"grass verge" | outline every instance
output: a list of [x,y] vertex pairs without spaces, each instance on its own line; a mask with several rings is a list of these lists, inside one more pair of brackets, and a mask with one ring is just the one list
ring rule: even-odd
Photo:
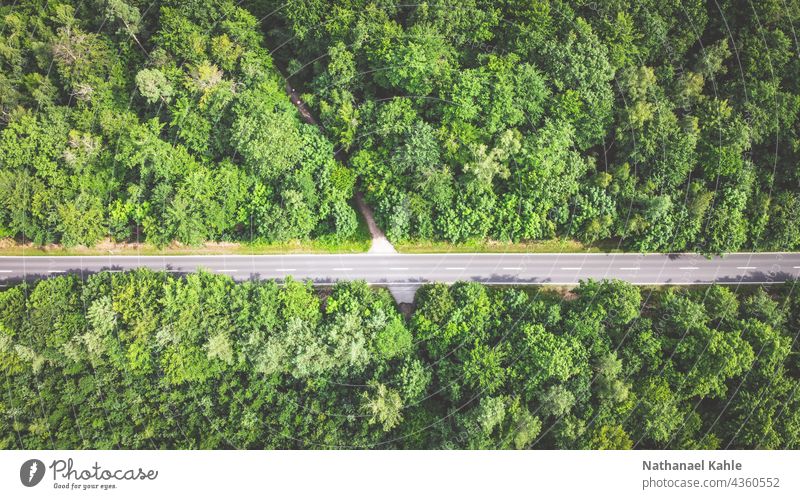
[[371,244],[371,238],[367,225],[358,211],[358,227],[355,234],[349,239],[342,241],[326,236],[309,240],[295,240],[284,242],[209,242],[196,246],[192,246],[174,243],[169,246],[160,248],[151,244],[130,242],[120,243],[105,240],[92,247],[81,246],[66,248],[61,245],[55,244],[40,246],[28,243],[22,244],[10,238],[0,240],[0,256],[97,256],[120,255],[188,255],[243,254],[315,254],[362,253],[368,251]]
[[440,241],[420,240],[413,240],[393,244],[400,253],[548,253],[596,253],[623,252],[617,241],[602,241],[595,244],[587,245],[574,240],[564,239],[553,239],[540,241],[521,242],[479,241],[469,241],[462,243],[453,243]]

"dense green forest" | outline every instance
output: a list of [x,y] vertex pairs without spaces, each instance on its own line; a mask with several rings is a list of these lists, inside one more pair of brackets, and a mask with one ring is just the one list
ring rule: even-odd
[[125,273],[98,273],[83,281],[70,274],[0,291],[0,368],[3,374],[0,401],[0,448],[564,448],[800,448],[800,360],[797,337],[800,326],[800,297],[794,284],[736,292],[724,287],[647,290],[617,281],[585,282],[565,294],[542,288],[489,288],[477,283],[425,285],[417,295],[416,310],[408,320],[398,312],[388,292],[357,282],[341,282],[323,292],[291,279],[283,287],[271,281],[233,282],[230,278],[203,272],[182,277],[142,270]]
[[[798,1],[660,1],[436,0],[415,4],[371,0],[145,0],[22,0],[0,6],[0,237],[72,246],[101,240],[198,243],[208,240],[282,241],[300,239],[340,241],[352,236],[359,222],[350,204],[355,187],[362,190],[391,240],[473,240],[528,241],[564,237],[586,242],[612,241],[627,249],[647,251],[694,250],[709,252],[800,248],[800,183],[798,127],[800,62],[793,26],[800,21]],[[303,123],[286,94],[276,63],[313,108],[325,131]]]
[[284,83],[265,48],[256,18],[230,1],[21,0],[0,5],[0,236],[41,244],[59,242],[66,246],[90,245],[108,236],[117,241],[146,241],[162,247],[174,240],[191,245],[210,240],[281,241],[314,237],[333,241],[351,238],[359,223],[349,203],[356,177],[333,157],[333,147],[314,126],[303,124],[284,91]]
[[248,5],[259,15],[276,59],[289,70],[286,78],[304,86],[332,141],[347,154],[362,188],[390,239],[442,239],[455,242],[487,238],[516,241],[568,237],[590,242],[613,237],[625,248],[644,251],[697,250],[711,253],[744,249],[784,249],[800,247],[799,152],[800,61],[794,28],[800,21],[798,1],[606,0],[432,0],[418,3],[365,0],[251,0]]

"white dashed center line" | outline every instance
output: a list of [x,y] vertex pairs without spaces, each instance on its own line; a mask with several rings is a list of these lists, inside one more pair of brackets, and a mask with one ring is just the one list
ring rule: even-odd
[[680,270],[697,270],[700,268],[696,267],[680,267]]
[[620,267],[620,270],[627,270],[631,271],[636,270],[640,270],[640,268],[638,267]]
[[444,270],[465,270],[465,268],[461,267],[448,267]]
[[397,271],[402,270],[408,270],[408,268],[404,267],[393,267],[389,269],[392,270]]
[[583,268],[579,267],[562,267],[561,270],[580,270]]
[[503,267],[503,270],[521,270],[521,268],[519,267]]
[[335,268],[332,270],[337,271],[351,271],[354,269],[350,268]]

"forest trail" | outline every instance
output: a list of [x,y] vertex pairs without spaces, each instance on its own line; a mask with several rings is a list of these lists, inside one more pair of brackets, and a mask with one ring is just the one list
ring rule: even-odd
[[[371,209],[365,202],[360,192],[356,192],[355,197],[356,205],[361,214],[365,219],[368,226],[372,241],[368,253],[385,255],[392,254],[397,254],[396,250],[386,237],[375,221],[373,213]],[[325,130],[318,122],[300,97],[298,93],[287,80],[285,90],[292,103],[297,109],[300,115],[306,123],[317,126],[322,130]],[[344,161],[340,150],[335,153],[337,160]]]
[[389,254],[396,254],[397,252],[393,245],[389,242],[385,235],[375,222],[373,213],[371,209],[365,202],[361,193],[356,193],[355,198],[357,206],[364,217],[368,226],[372,239],[372,243],[368,253],[388,255]]
[[287,80],[286,87],[286,92],[292,103],[298,110],[298,111],[305,122],[322,128],[319,124],[303,101],[301,99],[297,91],[292,87]]

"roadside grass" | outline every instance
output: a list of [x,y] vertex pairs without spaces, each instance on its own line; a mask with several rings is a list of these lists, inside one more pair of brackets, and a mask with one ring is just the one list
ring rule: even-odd
[[78,247],[66,248],[55,245],[45,247],[16,245],[0,248],[0,256],[96,256],[119,255],[139,255],[166,256],[170,255],[267,254],[290,254],[363,253],[369,249],[370,239],[363,241],[350,241],[338,242],[318,240],[301,241],[297,240],[280,243],[258,243],[236,242],[208,243],[197,246],[190,246],[175,244],[161,248],[145,243],[129,243],[121,245],[101,245],[93,247]]
[[452,243],[443,241],[415,240],[393,243],[399,253],[536,253],[615,253],[624,251],[617,241],[609,240],[587,245],[575,240],[564,239],[540,240],[539,241],[519,242],[483,241],[479,240],[469,241],[462,243]]
[[116,243],[106,240],[91,247],[80,246],[67,248],[57,244],[42,246],[30,244],[22,244],[9,238],[0,240],[0,256],[97,256],[120,255],[138,255],[167,256],[171,255],[278,254],[321,254],[362,253],[370,250],[371,238],[366,222],[358,211],[358,227],[355,234],[349,239],[341,241],[329,236],[323,236],[315,239],[280,242],[245,242],[241,241],[225,242],[208,242],[201,245],[193,246],[176,243],[160,248],[150,243]]

